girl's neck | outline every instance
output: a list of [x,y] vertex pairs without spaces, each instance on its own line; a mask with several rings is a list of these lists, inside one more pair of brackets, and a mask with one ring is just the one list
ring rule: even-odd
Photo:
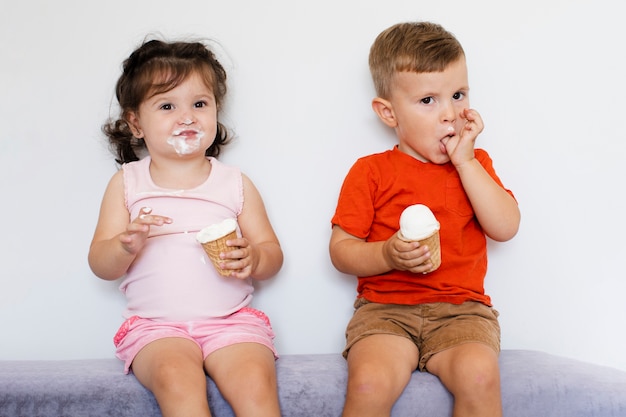
[[170,189],[193,189],[204,183],[207,179],[211,171],[211,163],[204,155],[202,158],[182,159],[178,161],[170,159],[151,158],[150,167],[150,175],[154,183],[160,187]]

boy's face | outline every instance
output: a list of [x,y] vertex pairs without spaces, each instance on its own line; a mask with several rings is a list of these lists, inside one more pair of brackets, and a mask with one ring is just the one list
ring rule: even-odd
[[408,72],[397,73],[392,85],[390,98],[386,100],[379,98],[374,99],[373,108],[384,122],[395,129],[399,142],[399,150],[421,161],[442,164],[450,161],[444,143],[449,137],[459,134],[464,122],[460,117],[462,110],[469,107],[469,88],[465,58],[463,57],[449,65],[441,72],[420,73]]

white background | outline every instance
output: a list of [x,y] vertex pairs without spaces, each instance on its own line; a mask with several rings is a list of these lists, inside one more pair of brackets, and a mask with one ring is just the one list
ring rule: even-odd
[[230,95],[223,121],[238,135],[221,159],[241,167],[259,187],[284,249],[286,262],[278,277],[260,286],[254,304],[269,314],[277,334],[276,343],[281,354],[340,352],[355,293],[356,279],[336,272],[328,259],[330,223],[342,179],[357,157],[393,147],[395,136],[378,121],[369,105],[374,94],[367,66],[367,52],[376,35],[391,24],[408,20],[431,20],[442,24],[459,38],[467,53],[473,106],[482,113],[486,127],[477,144],[489,151],[501,180],[515,193],[522,211],[521,231],[510,243],[490,243],[490,267],[485,287],[501,314],[502,346],[506,349],[532,349],[626,369],[625,301],[626,209],[624,178],[626,96],[623,3],[609,0],[445,1],[207,1],[143,1],[1,0],[0,23],[0,359],[63,359],[114,357],[112,337],[120,324],[124,301],[115,283],[101,281],[90,272],[86,257],[104,189],[116,167],[99,127],[115,111],[113,90],[123,60],[151,32],[170,38],[212,38],[230,77]]

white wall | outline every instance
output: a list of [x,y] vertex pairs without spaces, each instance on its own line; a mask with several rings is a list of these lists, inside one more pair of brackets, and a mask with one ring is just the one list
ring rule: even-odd
[[123,301],[116,284],[99,280],[89,271],[86,256],[104,187],[116,168],[99,129],[112,109],[114,85],[123,59],[152,31],[171,37],[203,36],[217,40],[230,77],[231,95],[225,120],[239,135],[222,159],[242,167],[260,188],[285,251],[286,262],[278,278],[261,286],[254,303],[270,315],[277,334],[276,344],[282,354],[340,352],[355,290],[355,278],[337,273],[330,263],[327,250],[331,219],[342,178],[357,157],[392,147],[394,139],[369,109],[373,92],[367,66],[368,47],[381,30],[398,21],[424,19],[440,22],[459,37],[468,55],[473,106],[481,112],[487,127],[477,143],[491,153],[501,179],[517,195],[523,215],[521,229],[514,241],[490,245],[491,255],[486,287],[501,314],[503,349],[534,349],[626,369],[624,319],[626,232],[624,179],[626,84],[623,80],[625,28],[623,2],[604,0],[502,2],[497,0],[455,1],[261,1],[85,1],[3,0],[0,12],[0,220],[0,359],[47,359],[113,357],[112,336],[121,322]]

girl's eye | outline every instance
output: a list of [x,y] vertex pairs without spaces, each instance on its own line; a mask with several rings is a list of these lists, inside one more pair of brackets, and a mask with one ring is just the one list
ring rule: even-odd
[[206,106],[206,102],[202,101],[201,101],[194,103],[194,107],[199,108],[205,107]]
[[162,105],[161,104],[160,109],[165,110],[170,110],[174,107],[171,104],[167,103]]

